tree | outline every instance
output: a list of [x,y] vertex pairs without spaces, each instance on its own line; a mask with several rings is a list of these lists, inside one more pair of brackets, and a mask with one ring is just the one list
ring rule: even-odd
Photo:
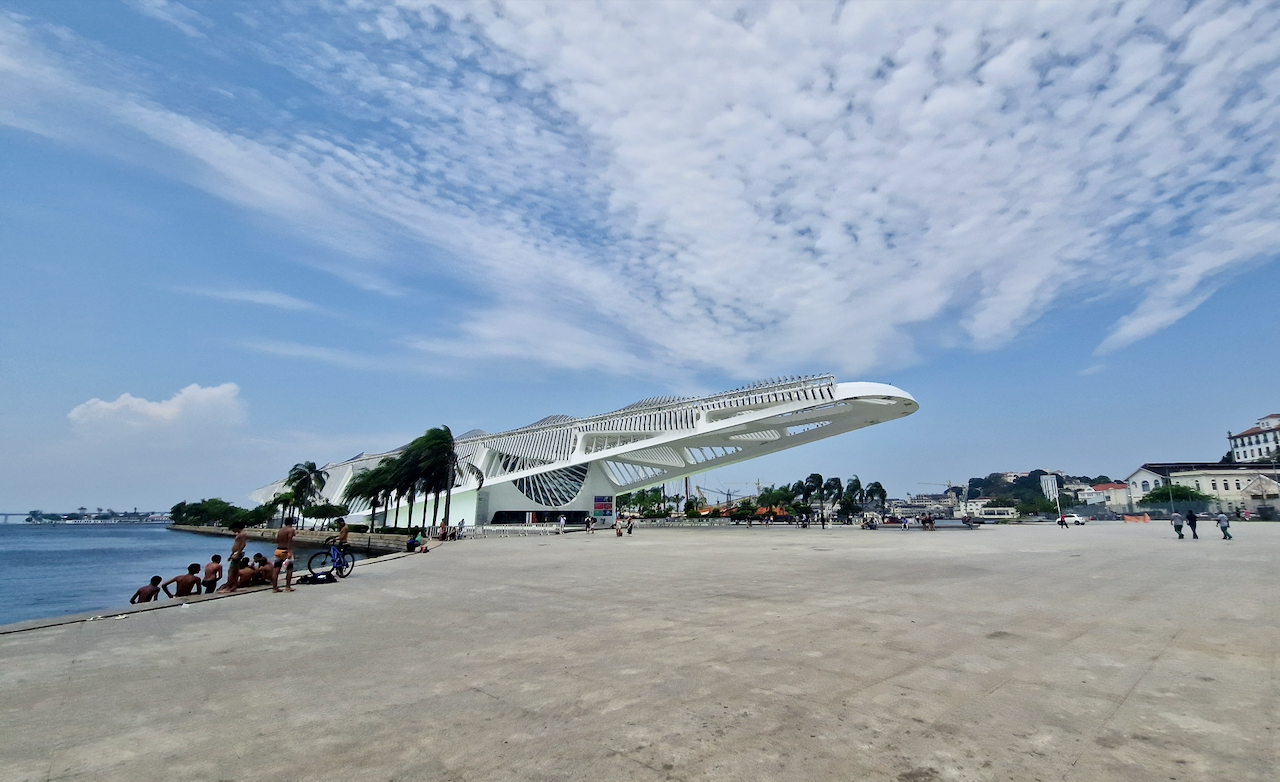
[[179,502],[170,509],[170,516],[175,524],[195,526],[220,526],[227,527],[238,521],[248,526],[254,526],[264,523],[274,515],[274,506],[263,505],[251,510],[238,507],[217,498],[212,498],[193,503]]
[[1191,487],[1178,484],[1166,484],[1155,488],[1138,500],[1138,505],[1153,505],[1166,504],[1171,502],[1186,502],[1207,501],[1213,498]]
[[295,464],[286,477],[284,484],[292,492],[294,500],[293,506],[300,511],[304,510],[320,497],[328,478],[328,473],[317,467],[316,463],[311,461]]
[[822,497],[824,502],[837,503],[843,495],[844,488],[841,479],[833,477],[825,481],[822,488]]
[[816,494],[820,503],[822,499],[821,493],[824,482],[823,476],[817,473],[813,473],[804,480],[802,485],[803,487],[802,496],[805,504],[809,504],[811,500]]
[[330,520],[348,515],[349,511],[348,506],[343,504],[322,503],[311,506],[304,511],[303,515],[308,518]]
[[845,483],[845,494],[854,504],[861,505],[865,503],[865,491],[859,476],[855,474]]
[[[400,457],[405,462],[399,474],[403,476],[402,490],[433,495],[433,510],[432,525],[440,524],[440,534],[443,540],[450,520],[452,490],[458,481],[458,462],[451,431],[448,426],[443,425],[428,430],[421,436],[415,439]],[[445,495],[445,503],[443,521],[439,517],[440,493]]]
[[865,496],[867,501],[874,504],[883,512],[888,499],[886,491],[880,482],[876,481],[868,484],[865,490]]
[[382,498],[393,490],[390,471],[386,467],[387,460],[383,459],[375,467],[363,469],[351,477],[343,491],[343,502],[353,504],[359,501],[369,502],[370,510],[369,528],[374,530],[377,507],[382,503]]
[[699,497],[692,497],[685,501],[684,509],[686,516],[691,517],[699,514],[699,512],[704,503]]

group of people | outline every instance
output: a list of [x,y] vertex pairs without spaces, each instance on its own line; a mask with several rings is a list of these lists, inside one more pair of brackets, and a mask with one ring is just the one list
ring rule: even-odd
[[[1183,526],[1189,527],[1193,539],[1198,539],[1197,528],[1198,518],[1194,511],[1189,510],[1185,516],[1175,511],[1171,515],[1170,521],[1179,539],[1184,539]],[[1233,539],[1229,529],[1230,525],[1228,515],[1220,512],[1216,518],[1216,524],[1222,533],[1224,541]]]
[[[612,526],[617,537],[622,537],[624,530],[627,535],[633,534],[635,525],[635,521],[634,517],[626,519],[625,525],[620,517],[615,517]],[[590,534],[594,534],[596,530],[596,519],[593,517],[588,517],[586,524],[585,531]],[[566,521],[566,517],[562,514],[557,520],[557,533],[563,535]]]
[[[245,552],[248,541],[244,523],[233,524],[230,528],[235,534],[227,563],[225,584],[219,585],[224,573],[221,555],[215,554],[203,568],[197,563],[190,564],[185,573],[164,581],[160,575],[153,576],[148,584],[138,589],[130,599],[131,604],[145,603],[159,600],[161,593],[170,598],[186,597],[200,594],[227,593],[251,586],[271,585],[274,592],[293,591],[295,521],[287,518],[276,535],[274,559],[268,560],[261,552],[249,557]],[[338,541],[340,545],[345,544],[348,532],[345,520],[339,519]],[[285,587],[281,590],[279,580],[282,572],[285,576]]]

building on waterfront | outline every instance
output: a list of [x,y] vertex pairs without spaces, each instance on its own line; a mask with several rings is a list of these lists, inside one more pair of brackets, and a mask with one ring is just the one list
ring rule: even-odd
[[1237,462],[1244,462],[1262,460],[1268,461],[1276,458],[1280,451],[1280,414],[1272,414],[1258,420],[1254,426],[1237,434],[1228,433],[1231,457]]
[[1206,504],[1209,511],[1231,513],[1247,511],[1268,516],[1273,515],[1280,499],[1280,483],[1268,464],[1201,463],[1146,463],[1128,477],[1126,502],[1119,512],[1133,512],[1138,510],[1140,499],[1152,489],[1170,483],[1190,487],[1213,498]]
[[[562,514],[575,524],[590,517],[612,524],[616,496],[909,415],[919,408],[910,394],[890,385],[866,382],[837,382],[830,374],[757,383],[737,390],[693,398],[666,397],[646,399],[610,413],[583,418],[554,414],[522,428],[496,434],[471,430],[455,439],[458,464],[452,496],[451,523],[515,523],[552,520]],[[325,465],[329,476],[323,495],[326,500],[338,502],[353,475],[399,452],[359,456],[344,463]],[[284,489],[281,481],[255,491],[250,498],[264,503]],[[414,504],[414,517],[422,520],[436,499],[429,494]],[[351,507],[352,516],[369,515],[368,505]],[[401,516],[408,519],[408,506],[403,506]]]

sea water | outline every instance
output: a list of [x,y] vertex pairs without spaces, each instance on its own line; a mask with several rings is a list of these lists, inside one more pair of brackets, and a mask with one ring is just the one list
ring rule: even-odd
[[[185,573],[188,564],[196,563],[203,567],[214,553],[223,557],[224,573],[233,538],[167,530],[162,524],[107,524],[46,525],[24,524],[0,524],[0,625],[32,619],[117,608],[128,604],[129,598],[155,574],[167,579]],[[250,539],[246,552],[249,557],[259,552],[271,559],[275,545]],[[312,550],[298,549],[295,574],[306,572],[306,562]]]

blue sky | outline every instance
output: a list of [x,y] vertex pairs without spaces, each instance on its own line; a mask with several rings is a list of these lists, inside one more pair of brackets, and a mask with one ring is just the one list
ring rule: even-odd
[[915,417],[709,475],[703,484],[793,480],[810,472],[881,480],[896,496],[996,470],[1046,468],[1118,476],[1149,460],[1218,458],[1227,432],[1280,409],[1277,145],[1280,10],[1272,3],[720,4],[190,3],[138,2],[0,3],[0,252],[6,296],[0,320],[0,511],[97,506],[160,508],[207,495],[237,500],[305,458],[323,462],[399,445],[430,425],[502,430],[555,413],[600,413],[649,395],[719,390],[764,377],[818,372],[897,383],[922,402]]

